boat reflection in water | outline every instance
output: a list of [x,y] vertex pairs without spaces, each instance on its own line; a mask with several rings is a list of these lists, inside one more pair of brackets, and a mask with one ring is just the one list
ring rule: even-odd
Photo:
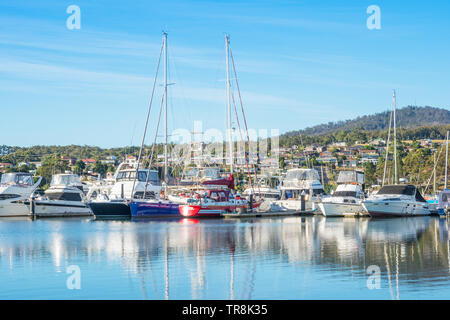
[[[431,217],[419,217],[406,219],[352,219],[312,216],[269,219],[227,220],[214,219],[208,220],[183,219],[135,221],[96,221],[90,218],[54,219],[50,220],[0,219],[0,299],[213,299],[371,299],[450,298],[449,224],[447,220]],[[67,286],[67,267],[74,265],[80,268],[81,290],[69,290]],[[380,289],[370,290],[367,285],[369,266],[377,266],[380,271]]]

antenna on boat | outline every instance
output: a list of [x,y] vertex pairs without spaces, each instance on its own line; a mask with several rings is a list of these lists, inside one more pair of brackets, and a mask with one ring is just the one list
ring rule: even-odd
[[234,146],[232,138],[232,134],[231,111],[231,99],[230,86],[229,63],[229,45],[230,41],[229,36],[227,33],[225,36],[226,62],[227,88],[227,105],[228,127],[229,150],[230,154],[229,153],[230,161],[230,171],[231,175],[233,173],[234,151]]

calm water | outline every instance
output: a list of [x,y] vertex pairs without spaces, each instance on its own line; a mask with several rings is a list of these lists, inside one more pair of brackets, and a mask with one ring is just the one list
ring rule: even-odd
[[[33,221],[26,219],[0,219],[0,299],[413,299],[450,299],[450,256],[447,220],[431,217],[381,220],[313,217],[291,217],[287,218],[244,220],[220,220],[98,221],[91,219],[54,219]],[[367,268],[372,265],[378,266],[380,271],[380,289],[369,290]],[[66,280],[74,275],[67,273],[68,266],[79,266],[81,289],[68,289]]]

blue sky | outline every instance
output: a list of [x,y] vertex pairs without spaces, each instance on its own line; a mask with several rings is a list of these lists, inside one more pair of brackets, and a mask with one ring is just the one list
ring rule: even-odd
[[[203,121],[203,129],[224,128],[226,111],[224,35],[229,34],[248,122],[251,128],[278,129],[282,132],[299,129],[329,121],[343,120],[386,110],[390,106],[392,89],[398,89],[398,106],[413,104],[450,108],[449,61],[450,2],[434,0],[432,5],[423,1],[198,1],[42,0],[38,1],[2,0],[0,4],[0,145],[95,145],[103,147],[137,145],[141,138],[163,30],[168,31],[169,51],[169,79],[176,84],[169,88],[169,131],[178,128],[192,129],[194,120]],[[367,7],[374,4],[381,8],[381,30],[370,30],[366,27]],[[81,30],[68,30],[66,7],[73,4],[81,8]],[[151,117],[150,132],[154,132],[158,107],[156,102]]]

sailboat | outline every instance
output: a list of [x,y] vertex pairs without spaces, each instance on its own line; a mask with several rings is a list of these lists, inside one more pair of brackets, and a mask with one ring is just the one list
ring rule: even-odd
[[[366,200],[361,203],[366,212],[372,217],[408,216],[430,215],[431,213],[430,206],[422,196],[415,185],[397,184],[398,180],[397,171],[397,154],[396,119],[396,94],[394,89],[393,96],[393,113],[392,113],[394,129],[394,168],[395,172],[394,185],[384,185],[384,176],[383,179],[383,186],[377,193],[372,195]],[[387,144],[386,153],[388,153],[389,144]],[[386,154],[386,160],[388,158]]]
[[[158,193],[151,199],[146,199],[145,195],[147,192],[148,179],[145,185],[144,196],[140,199],[133,199],[129,204],[132,217],[152,218],[161,217],[179,217],[179,204],[168,200],[162,199]],[[168,74],[168,61],[167,38],[167,33],[164,31],[160,59],[164,50],[164,88],[163,99],[161,105],[161,112],[164,102],[164,141],[164,182],[167,187],[168,181],[168,146],[167,105],[168,97],[167,99],[168,84],[167,80]],[[151,108],[155,86],[159,68],[159,61],[155,77],[152,96],[150,103],[143,137],[138,159],[138,166],[141,158],[144,145],[149,116]],[[155,135],[155,139],[153,143],[151,155],[149,161],[149,167],[151,164],[153,159],[154,149],[159,127],[159,121]]]
[[[234,185],[234,178],[233,174],[234,166],[234,144],[232,136],[231,109],[231,92],[230,71],[229,58],[233,59],[230,47],[230,40],[227,34],[225,38],[226,64],[227,88],[227,105],[228,127],[229,158],[230,164],[230,175],[225,179],[216,180],[203,182],[203,184],[209,186],[203,190],[198,191],[190,198],[186,200],[187,203],[179,206],[179,213],[185,217],[220,217],[224,213],[229,213],[249,209],[251,210],[260,206],[261,202],[253,202],[252,200],[242,199],[237,195],[233,195]],[[233,69],[236,76],[236,71],[234,68],[234,60],[233,62]],[[246,156],[247,171],[248,169],[248,160]]]

